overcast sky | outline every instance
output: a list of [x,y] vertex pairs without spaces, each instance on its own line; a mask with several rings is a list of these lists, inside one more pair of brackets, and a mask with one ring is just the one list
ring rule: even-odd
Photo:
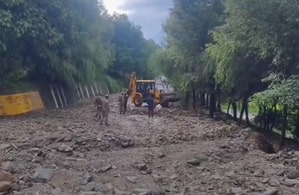
[[167,18],[168,16],[169,9],[172,5],[172,0],[103,0],[105,6],[108,10],[111,13],[115,12],[128,14],[129,17],[132,22],[142,27],[145,38],[150,38],[155,40],[155,41],[160,43],[163,39],[164,35],[161,25]]

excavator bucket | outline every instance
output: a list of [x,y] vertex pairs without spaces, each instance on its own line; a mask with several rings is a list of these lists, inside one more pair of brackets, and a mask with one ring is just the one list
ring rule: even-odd
[[181,98],[175,93],[171,92],[173,93],[165,93],[164,92],[163,97],[161,101],[161,105],[164,107],[168,107],[170,102],[176,102],[180,101]]

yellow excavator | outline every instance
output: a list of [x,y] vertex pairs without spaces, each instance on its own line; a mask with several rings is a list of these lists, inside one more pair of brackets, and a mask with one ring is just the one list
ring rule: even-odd
[[156,105],[160,103],[162,107],[168,107],[170,101],[171,102],[178,101],[178,98],[169,97],[169,95],[174,95],[172,94],[166,94],[161,90],[157,90],[156,87],[156,81],[154,80],[137,80],[136,72],[132,72],[131,77],[130,75],[129,92],[130,97],[131,95],[132,103],[133,103],[138,107],[142,106],[142,105],[145,100],[148,91],[153,98]]

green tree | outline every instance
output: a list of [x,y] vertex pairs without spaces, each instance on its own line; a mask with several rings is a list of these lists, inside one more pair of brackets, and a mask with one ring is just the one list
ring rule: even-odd
[[[298,70],[298,58],[296,54],[298,51],[298,20],[296,19],[299,13],[297,9],[299,1],[264,0],[266,1],[248,0],[241,1],[233,0],[226,0],[227,16],[227,23],[217,31],[214,35],[215,44],[211,45],[208,50],[209,54],[216,63],[216,75],[217,81],[223,85],[226,90],[232,90],[237,97],[249,97],[246,95],[241,95],[245,89],[250,95],[263,90],[261,83],[262,78],[267,77],[265,85],[270,84],[268,90],[256,95],[256,101],[263,104],[269,110],[278,106],[282,116],[282,145],[288,125],[288,114],[294,111],[291,109],[299,109],[293,101],[295,99]],[[271,112],[267,112],[267,117],[269,119]]]
[[[175,86],[186,93],[186,98],[188,101],[190,92],[192,92],[193,108],[196,106],[196,102],[197,88],[199,88],[203,98],[206,92],[209,92],[211,100],[210,111],[210,116],[212,117],[215,110],[215,84],[213,76],[213,64],[207,63],[205,52],[206,44],[212,41],[211,33],[215,27],[222,23],[223,6],[222,1],[204,0],[189,0],[185,1],[181,0],[174,0],[174,8],[171,10],[169,18],[164,26],[165,31],[167,34],[167,46],[175,62],[173,66],[177,72],[170,76],[173,81],[175,77],[175,81],[180,85]],[[204,69],[207,72],[203,72]]]

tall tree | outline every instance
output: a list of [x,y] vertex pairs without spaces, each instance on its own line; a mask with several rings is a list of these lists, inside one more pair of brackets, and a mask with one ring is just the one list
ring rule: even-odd
[[138,75],[142,77],[146,77],[150,76],[149,71],[147,65],[148,60],[150,56],[154,51],[155,44],[151,41],[147,41],[144,37],[140,27],[133,24],[129,20],[127,15],[119,14],[114,14],[111,19],[112,23],[113,23],[114,31],[111,42],[113,46],[114,50],[114,57],[112,65],[109,72],[112,76],[127,80],[131,72],[135,71]]
[[[179,87],[181,90],[186,92],[186,99],[189,99],[189,93],[192,92],[193,102],[193,108],[195,108],[196,102],[196,92],[198,87],[202,88],[201,92],[205,92],[204,88],[208,88],[213,100],[215,86],[213,84],[213,74],[207,66],[212,67],[211,64],[207,64],[205,58],[205,52],[206,44],[212,41],[211,32],[215,26],[219,25],[222,21],[223,6],[222,1],[206,0],[189,0],[185,1],[181,0],[174,0],[174,6],[170,13],[170,16],[164,27],[167,37],[168,47],[171,52],[176,54],[174,56],[176,64],[172,65],[176,68],[176,72],[171,78],[177,77],[176,80],[181,79],[176,83],[180,83]],[[215,102],[212,100],[210,108],[211,116],[213,115]],[[207,70],[207,72],[203,72],[202,70]],[[180,74],[180,76],[176,75]]]

